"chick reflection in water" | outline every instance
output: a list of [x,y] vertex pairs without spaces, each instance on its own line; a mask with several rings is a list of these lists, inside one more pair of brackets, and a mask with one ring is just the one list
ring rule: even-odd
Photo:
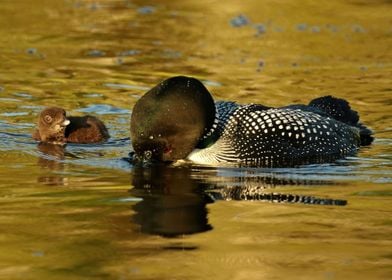
[[155,234],[167,237],[174,237],[185,234],[191,234],[204,232],[212,229],[208,222],[207,211],[206,204],[214,202],[205,191],[207,186],[191,178],[191,171],[187,168],[173,168],[163,165],[159,165],[149,168],[135,167],[132,182],[134,188],[130,190],[131,195],[142,198],[142,201],[133,206],[133,210],[137,213],[133,216],[133,221],[140,225],[142,233]]
[[65,146],[42,142],[38,144],[38,149],[41,153],[38,161],[38,165],[42,168],[45,173],[45,175],[38,177],[38,182],[43,183],[49,185],[67,185],[67,178],[66,178],[60,174],[64,169],[64,164],[63,162],[65,155],[64,147]]

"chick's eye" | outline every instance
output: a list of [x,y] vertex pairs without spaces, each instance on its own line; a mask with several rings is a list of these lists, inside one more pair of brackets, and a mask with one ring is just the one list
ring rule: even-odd
[[46,115],[44,118],[44,120],[48,123],[50,123],[52,121],[52,117],[50,115]]

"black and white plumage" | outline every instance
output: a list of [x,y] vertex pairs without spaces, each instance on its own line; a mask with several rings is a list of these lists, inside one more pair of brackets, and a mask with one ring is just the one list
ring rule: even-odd
[[219,125],[221,131],[216,131],[221,135],[215,143],[208,147],[193,151],[188,157],[191,161],[202,164],[216,164],[228,162],[250,165],[265,166],[280,166],[295,165],[297,161],[303,163],[320,162],[327,159],[338,158],[354,153],[360,145],[360,138],[359,129],[336,120],[316,113],[295,108],[268,108],[254,104],[238,106],[228,114],[223,111],[224,118],[220,117]]
[[[195,79],[184,77],[175,77],[164,81],[165,87],[162,91],[159,85],[150,91],[159,92],[157,100],[152,100],[149,93],[142,97],[144,104],[151,104],[151,108],[163,100],[163,96],[169,96],[175,94],[182,97],[182,101],[177,97],[165,106],[175,108],[172,117],[173,121],[162,123],[160,113],[154,110],[154,116],[159,120],[159,126],[150,121],[148,127],[138,126],[141,137],[134,133],[139,146],[145,146],[153,150],[157,160],[164,160],[168,158],[172,161],[185,158],[174,158],[169,152],[174,149],[181,150],[181,138],[184,146],[182,155],[187,154],[186,159],[198,164],[218,165],[227,164],[274,167],[296,166],[301,164],[329,162],[355,153],[361,144],[370,144],[373,138],[369,129],[359,123],[359,115],[351,109],[347,101],[330,96],[321,97],[313,100],[307,105],[291,105],[279,108],[272,108],[257,104],[240,105],[234,102],[220,101],[214,103],[215,109],[211,108],[211,98],[204,98],[198,106],[183,112],[179,111],[183,104],[189,105],[193,99],[201,100],[201,96],[210,95],[201,83]],[[197,141],[192,150],[187,146],[186,137],[190,134],[186,131],[176,131],[176,136],[171,133],[163,135],[166,126],[169,132],[171,126],[178,126],[183,118],[175,115],[181,116],[185,113],[203,115],[204,130],[195,118],[190,117],[186,127],[200,127]],[[138,106],[137,117],[132,116],[132,122],[136,124],[143,115],[141,110],[152,111],[144,106]],[[154,140],[141,145],[142,136]],[[157,137],[154,133],[154,127],[159,127],[160,133]],[[142,157],[146,151],[141,149],[137,154]],[[205,107],[203,114],[197,113]],[[205,121],[207,115],[210,121]],[[214,122],[212,116],[216,116]]]

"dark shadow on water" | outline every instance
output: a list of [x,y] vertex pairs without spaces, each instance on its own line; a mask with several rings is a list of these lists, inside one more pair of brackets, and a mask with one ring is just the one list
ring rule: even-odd
[[133,210],[137,213],[133,216],[133,221],[140,225],[142,233],[155,234],[167,237],[174,237],[185,234],[190,234],[204,232],[212,229],[212,227],[208,222],[206,205],[213,202],[213,199],[205,192],[207,185],[191,178],[191,170],[188,168],[172,168],[162,165],[159,165],[148,168],[136,167],[133,171],[132,185],[135,187],[129,191],[132,196],[143,198],[142,201],[133,206]]
[[272,176],[239,176],[235,173],[231,176],[222,176],[218,169],[195,169],[189,166],[173,167],[162,165],[153,165],[146,167],[134,167],[132,173],[132,183],[133,187],[130,191],[131,196],[143,199],[131,207],[135,212],[132,218],[133,222],[139,225],[142,233],[170,237],[175,237],[186,234],[193,234],[207,231],[213,228],[208,222],[208,215],[207,204],[220,200],[250,200],[265,201],[277,203],[292,203],[326,205],[343,206],[347,204],[347,200],[342,200],[326,198],[319,198],[312,196],[272,192],[270,191],[277,186],[306,184],[311,185],[327,184],[323,181],[310,181],[276,178]]

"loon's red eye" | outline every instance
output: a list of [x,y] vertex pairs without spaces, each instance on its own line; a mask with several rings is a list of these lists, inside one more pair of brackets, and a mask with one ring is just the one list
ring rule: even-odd
[[164,155],[165,154],[172,152],[172,147],[168,146],[166,146],[163,151]]

